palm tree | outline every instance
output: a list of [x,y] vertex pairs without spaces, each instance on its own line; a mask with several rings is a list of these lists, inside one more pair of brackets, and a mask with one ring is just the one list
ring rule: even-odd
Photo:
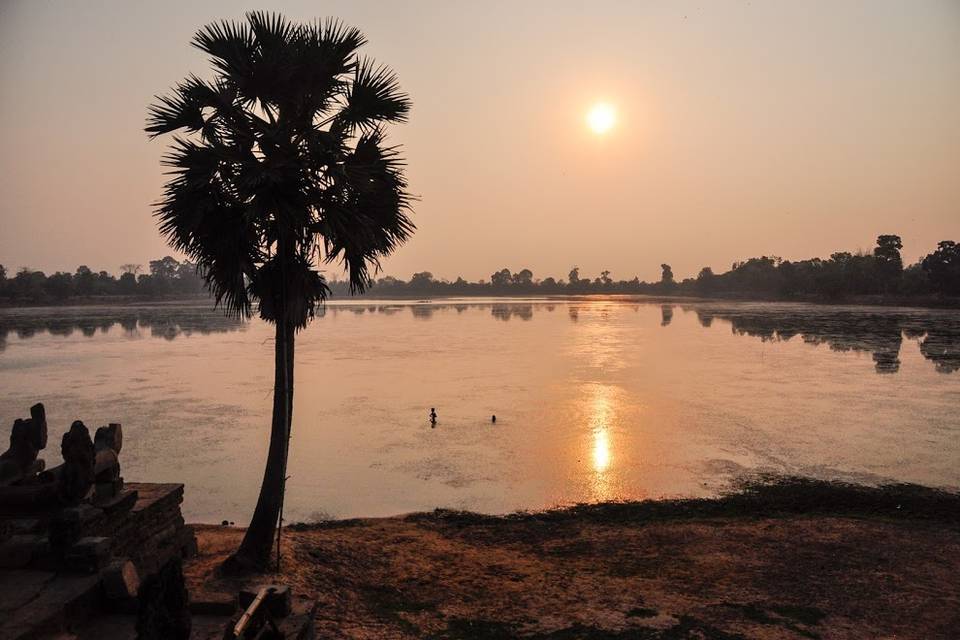
[[379,260],[408,238],[415,228],[408,216],[411,201],[397,148],[385,145],[384,125],[405,120],[411,104],[392,71],[356,53],[366,40],[360,32],[333,19],[296,25],[275,14],[252,12],[241,22],[224,21],[201,28],[191,43],[211,57],[215,77],[210,82],[191,75],[150,107],[146,130],[151,138],[179,130],[163,163],[172,169],[155,214],[168,243],[195,261],[219,307],[238,317],[251,317],[255,305],[260,317],[275,325],[275,386],[269,451],[257,505],[241,546],[227,564],[238,569],[266,569],[282,508],[292,415],[295,334],[312,319],[329,292],[319,266],[340,261],[347,272],[352,293],[365,291],[379,267]]

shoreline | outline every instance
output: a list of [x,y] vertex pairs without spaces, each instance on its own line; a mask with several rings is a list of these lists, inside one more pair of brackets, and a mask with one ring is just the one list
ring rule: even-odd
[[[580,638],[849,638],[872,637],[925,638],[951,637],[960,618],[960,493],[909,485],[874,487],[788,478],[778,480],[760,479],[722,498],[608,503],[498,516],[443,510],[381,518],[365,518],[285,526],[283,540],[283,572],[269,577],[321,602],[315,627],[320,638],[535,638],[557,640]],[[219,576],[217,566],[238,543],[244,529],[209,525],[195,526],[201,553],[184,567],[193,599],[214,599],[232,591],[242,579]]]
[[[619,292],[597,293],[542,293],[538,292],[498,293],[472,293],[432,295],[428,292],[379,296],[372,292],[367,294],[355,296],[330,296],[326,302],[363,304],[367,301],[410,301],[427,302],[473,298],[510,301],[517,300],[572,300],[615,299],[640,300],[651,303],[761,303],[808,304],[826,306],[844,306],[894,308],[941,309],[960,309],[960,298],[947,298],[935,296],[887,296],[877,295],[828,298],[809,296],[792,297],[776,296],[755,296],[747,294],[735,294],[706,296],[696,295],[671,295]],[[198,306],[206,301],[213,310],[213,299],[206,295],[164,297],[110,296],[75,298],[58,301],[30,301],[24,304],[0,299],[0,310],[13,309],[40,309],[101,306],[107,307],[162,306],[191,305]]]

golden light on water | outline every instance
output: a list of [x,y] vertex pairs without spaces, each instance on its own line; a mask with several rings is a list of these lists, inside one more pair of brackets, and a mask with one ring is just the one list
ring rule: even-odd
[[611,498],[611,484],[608,472],[613,462],[613,449],[611,441],[611,424],[613,420],[614,406],[611,387],[602,385],[593,385],[590,412],[590,422],[592,437],[592,446],[591,455],[593,476],[591,480],[593,499],[603,501]]
[[593,465],[595,472],[602,473],[606,471],[610,464],[611,455],[610,454],[610,446],[608,433],[606,429],[596,429],[594,432],[593,457]]
[[602,135],[610,131],[616,123],[616,110],[610,103],[601,102],[593,105],[588,112],[586,119],[588,126],[594,133]]

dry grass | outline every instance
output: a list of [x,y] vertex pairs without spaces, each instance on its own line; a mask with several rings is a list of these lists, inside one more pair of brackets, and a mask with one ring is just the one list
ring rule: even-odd
[[[866,489],[801,481],[788,482],[749,488],[746,492],[720,500],[598,505],[544,513],[496,517],[451,512],[295,526],[285,530],[285,569],[280,580],[319,599],[318,637],[343,638],[742,638],[952,638],[960,625],[960,496],[913,487]],[[232,591],[239,582],[217,577],[215,567],[239,542],[242,530],[199,526],[200,556],[185,567],[192,594],[199,599],[203,591]]]

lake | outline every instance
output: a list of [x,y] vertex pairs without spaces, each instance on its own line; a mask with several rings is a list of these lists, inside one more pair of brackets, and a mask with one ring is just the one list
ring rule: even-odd
[[[444,507],[498,513],[590,501],[716,495],[745,474],[770,472],[874,484],[893,481],[956,488],[960,480],[960,312],[944,310],[721,302],[668,304],[633,298],[550,299],[360,300],[333,303],[297,338],[295,407],[286,513],[287,521],[386,515]],[[40,457],[58,465],[60,436],[76,418],[92,429],[108,422],[122,422],[125,434],[121,463],[126,480],[186,483],[185,518],[193,522],[247,521],[255,504],[268,440],[273,376],[273,330],[258,319],[244,323],[222,317],[204,302],[190,305],[96,306],[0,310],[0,436],[6,442],[14,417],[26,417],[32,402],[46,403],[51,442]],[[432,406],[439,414],[435,428],[427,418]]]

